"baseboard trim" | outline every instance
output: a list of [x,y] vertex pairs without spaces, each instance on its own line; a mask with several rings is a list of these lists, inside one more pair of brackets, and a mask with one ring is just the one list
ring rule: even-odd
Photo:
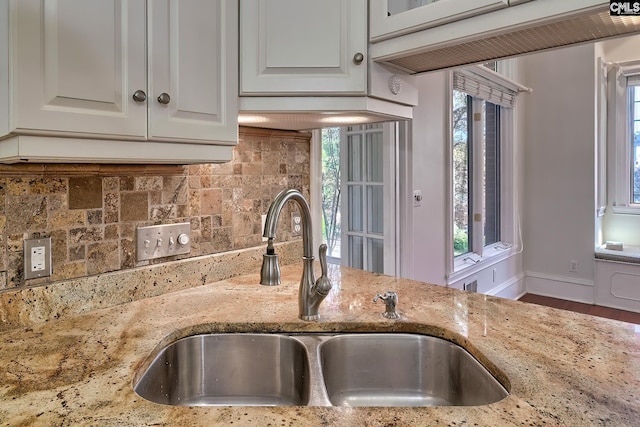
[[526,277],[524,273],[520,273],[499,285],[489,290],[486,294],[488,295],[515,300],[519,299],[522,296],[526,293]]
[[558,276],[535,272],[525,271],[526,280],[526,284],[525,288],[527,293],[556,298],[589,304],[595,304],[595,286],[593,280],[589,280],[563,276]]

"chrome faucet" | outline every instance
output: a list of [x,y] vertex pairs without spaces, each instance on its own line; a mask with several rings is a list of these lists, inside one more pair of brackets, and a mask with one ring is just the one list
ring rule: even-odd
[[322,244],[319,249],[319,255],[322,274],[316,281],[313,269],[313,249],[311,216],[309,206],[303,195],[298,190],[290,189],[281,192],[276,196],[269,209],[266,218],[263,236],[268,238],[267,252],[263,257],[263,262],[261,270],[261,285],[271,286],[280,285],[280,270],[274,248],[273,243],[279,216],[285,204],[290,200],[296,201],[300,208],[302,221],[303,253],[303,271],[299,289],[299,317],[303,320],[319,320],[318,312],[319,306],[331,289],[332,285],[327,276],[326,245]]
[[384,317],[390,319],[397,319],[401,316],[397,313],[396,308],[398,301],[398,297],[396,292],[391,291],[387,291],[383,294],[377,293],[373,300],[374,303],[381,299],[385,302],[385,311],[383,314]]

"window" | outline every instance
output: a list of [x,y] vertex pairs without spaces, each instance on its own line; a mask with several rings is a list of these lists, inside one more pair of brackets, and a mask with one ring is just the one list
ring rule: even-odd
[[611,156],[609,186],[610,203],[616,213],[623,213],[640,214],[640,61],[615,65],[608,71],[608,80],[609,92],[607,96],[609,104],[608,123],[609,155]]
[[640,78],[637,82],[633,81],[628,86],[629,110],[629,141],[632,146],[632,183],[632,204],[640,204]]
[[451,262],[449,270],[451,274],[511,249],[513,240],[517,233],[516,209],[514,188],[513,111],[517,94],[528,89],[483,66],[455,70],[452,74],[451,123],[451,149],[450,153],[451,169],[451,230]]
[[492,103],[475,98],[459,90],[453,90],[453,166],[454,256],[458,256],[470,252],[481,252],[481,248],[500,241],[500,107]]

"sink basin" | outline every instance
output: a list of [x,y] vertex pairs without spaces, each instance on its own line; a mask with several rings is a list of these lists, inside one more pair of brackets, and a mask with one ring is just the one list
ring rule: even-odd
[[504,387],[472,356],[461,347],[448,341],[426,335],[378,333],[364,334],[292,334],[223,333],[191,336],[172,343],[161,350],[134,386],[136,393],[147,400],[166,405],[215,406],[407,406],[482,405],[499,401],[509,394]]
[[134,386],[135,392],[143,398],[159,404],[201,406],[207,405],[242,406],[275,406],[306,405],[309,397],[309,365],[305,347],[298,340],[282,335],[260,334],[207,334],[188,337],[177,341],[164,348],[156,357]]
[[472,356],[460,346],[439,338],[415,334],[350,334],[330,338],[320,345],[320,357],[327,396],[333,406],[435,406],[450,405],[457,406],[482,405],[497,402],[509,394],[500,383]]

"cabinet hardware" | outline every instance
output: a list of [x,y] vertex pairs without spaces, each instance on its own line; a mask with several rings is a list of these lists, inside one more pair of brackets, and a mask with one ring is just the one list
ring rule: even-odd
[[157,99],[159,103],[165,105],[169,104],[171,99],[168,93],[163,93],[159,95]]
[[146,93],[142,90],[138,90],[133,93],[133,100],[140,103],[146,101]]

